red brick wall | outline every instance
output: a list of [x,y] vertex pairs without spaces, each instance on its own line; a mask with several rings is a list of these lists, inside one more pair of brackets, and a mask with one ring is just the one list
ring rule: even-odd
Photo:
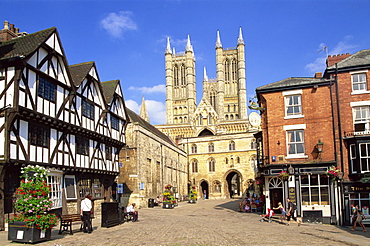
[[[285,125],[306,124],[305,135],[305,151],[308,159],[290,159],[285,161],[285,163],[296,163],[322,161],[332,161],[335,159],[334,152],[334,141],[332,128],[331,105],[329,86],[315,88],[313,87],[302,90],[302,108],[303,118],[289,119],[284,119],[285,115],[285,110],[284,97],[281,91],[261,95],[266,100],[265,105],[260,106],[267,108],[263,113],[263,120],[265,124],[262,125],[263,129],[264,155],[269,157],[268,164],[274,164],[271,160],[272,156],[287,155],[286,136],[286,132],[283,127]],[[319,139],[324,143],[324,151],[321,156],[321,161],[317,157],[317,153],[315,147]],[[281,162],[276,162],[276,164],[281,164]]]

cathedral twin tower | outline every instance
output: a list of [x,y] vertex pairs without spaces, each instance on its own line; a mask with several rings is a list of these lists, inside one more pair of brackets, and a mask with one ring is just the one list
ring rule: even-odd
[[176,53],[171,48],[169,37],[167,40],[167,45],[165,53],[166,79],[166,124],[189,124],[195,126],[199,126],[216,125],[222,122],[234,120],[247,120],[246,99],[245,53],[241,27],[240,29],[236,48],[231,48],[223,49],[219,31],[217,31],[216,50],[216,78],[209,80],[204,67],[203,90],[203,95],[201,101],[197,107],[196,102],[196,87],[195,58],[189,35],[184,53]]

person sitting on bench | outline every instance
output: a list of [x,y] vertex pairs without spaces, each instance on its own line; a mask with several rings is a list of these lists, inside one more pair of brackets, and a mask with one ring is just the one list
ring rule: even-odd
[[134,203],[133,203],[126,208],[126,213],[127,213],[133,216],[133,222],[139,221],[138,220],[138,212],[136,208],[136,204]]

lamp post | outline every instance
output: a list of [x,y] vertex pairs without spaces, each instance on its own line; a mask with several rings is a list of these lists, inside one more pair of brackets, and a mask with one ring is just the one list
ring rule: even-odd
[[288,173],[291,175],[293,175],[295,173],[295,169],[290,165],[288,169]]
[[323,144],[319,138],[317,145],[316,143],[316,146],[318,153],[322,153],[323,152],[323,148],[324,142]]

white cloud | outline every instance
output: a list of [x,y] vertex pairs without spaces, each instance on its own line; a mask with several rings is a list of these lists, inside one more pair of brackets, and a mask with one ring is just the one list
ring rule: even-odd
[[161,124],[165,124],[166,122],[166,110],[165,105],[163,102],[151,100],[145,100],[146,104],[146,107],[149,115],[150,123],[154,125]]
[[166,92],[166,88],[164,84],[160,84],[152,87],[137,87],[131,86],[127,89],[130,90],[137,90],[144,94],[160,93],[164,93]]
[[[163,102],[152,100],[145,100],[146,106],[149,116],[150,122],[152,125],[165,124],[166,122],[166,110],[165,105]],[[130,109],[139,115],[140,114],[140,110],[141,102],[140,104],[133,100],[127,100],[126,102],[125,100],[126,107]]]
[[132,12],[128,11],[121,11],[117,13],[109,13],[107,17],[104,18],[101,22],[102,27],[111,35],[116,38],[118,38],[122,37],[123,32],[130,30],[137,30],[137,26],[135,22],[131,19]]
[[353,37],[350,35],[346,35],[342,41],[338,42],[336,46],[332,49],[331,49],[323,43],[322,42],[319,46],[318,51],[321,55],[321,57],[315,59],[315,61],[306,65],[305,67],[310,73],[321,72],[325,70],[326,66],[326,56],[329,55],[334,55],[348,53],[352,53],[357,46],[353,44],[349,43]]
[[136,113],[138,114],[140,110],[140,106],[136,101],[130,100],[126,100],[125,103],[126,107],[130,109]]

